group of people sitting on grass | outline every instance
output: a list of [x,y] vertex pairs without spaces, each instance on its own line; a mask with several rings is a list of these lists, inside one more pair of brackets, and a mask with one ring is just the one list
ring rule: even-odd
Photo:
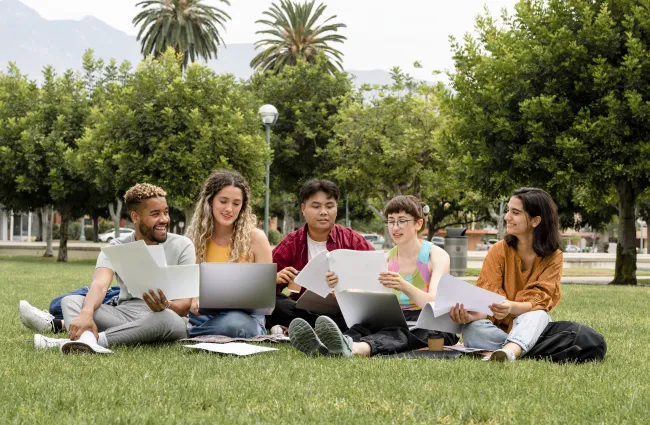
[[[34,343],[35,349],[58,348],[65,354],[77,352],[110,353],[113,346],[171,341],[202,335],[219,335],[248,338],[266,334],[267,329],[287,329],[292,345],[308,355],[370,356],[397,353],[426,347],[429,337],[443,337],[447,346],[459,342],[457,335],[421,329],[385,328],[373,333],[360,324],[347,329],[342,317],[319,316],[296,307],[296,300],[305,289],[284,293],[307,263],[320,252],[341,249],[368,251],[374,249],[361,235],[350,229],[336,224],[339,190],[330,180],[309,180],[300,190],[299,201],[306,225],[286,236],[273,250],[250,208],[251,194],[248,182],[236,171],[218,170],[204,181],[187,236],[168,233],[169,216],[165,190],[150,184],[136,184],[123,196],[136,232],[128,236],[111,241],[111,245],[143,241],[148,245],[162,244],[168,266],[210,262],[277,263],[277,289],[275,310],[270,316],[252,315],[242,311],[227,311],[214,315],[200,315],[197,299],[168,300],[165,294],[152,288],[148,294],[131,294],[103,252],[99,254],[90,287],[54,300],[50,312],[39,310],[23,300],[19,306],[21,321],[35,332]],[[462,325],[463,344],[467,347],[492,351],[491,360],[513,361],[531,349],[550,320],[549,312],[561,301],[560,280],[563,262],[556,204],[544,190],[523,187],[514,192],[508,204],[506,238],[492,247],[485,258],[477,286],[502,295],[507,299],[501,304],[491,306],[492,316],[465,310],[464,305],[456,305],[449,314],[453,321]],[[429,208],[413,196],[397,196],[386,203],[383,212],[389,233],[395,245],[386,255],[387,271],[377,276],[379,283],[394,290],[407,321],[415,321],[426,304],[435,300],[436,289],[442,275],[450,272],[450,257],[444,250],[419,237]],[[338,277],[330,270],[323,278],[332,289],[338,282]],[[68,332],[68,339],[48,337],[41,333]],[[110,286],[115,276],[119,289]]]

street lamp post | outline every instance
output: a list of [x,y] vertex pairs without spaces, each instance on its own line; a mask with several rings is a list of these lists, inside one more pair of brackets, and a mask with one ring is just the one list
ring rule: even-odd
[[[258,114],[266,131],[266,140],[270,152],[270,128],[276,123],[278,116],[278,111],[273,105],[267,104],[259,108]],[[264,231],[268,239],[269,216],[270,182],[270,159],[268,159],[266,165],[266,186],[264,212]]]

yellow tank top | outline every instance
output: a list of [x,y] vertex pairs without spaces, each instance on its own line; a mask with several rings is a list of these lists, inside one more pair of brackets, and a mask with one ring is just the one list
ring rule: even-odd
[[206,262],[222,263],[226,263],[230,261],[231,250],[229,246],[220,246],[216,244],[210,239],[208,243],[206,254],[205,258]]

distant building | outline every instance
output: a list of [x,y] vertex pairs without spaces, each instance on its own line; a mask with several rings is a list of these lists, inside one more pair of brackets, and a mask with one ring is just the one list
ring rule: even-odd
[[40,233],[40,229],[38,216],[32,213],[26,213],[14,214],[3,205],[0,205],[0,240],[5,241],[30,241],[35,239]]

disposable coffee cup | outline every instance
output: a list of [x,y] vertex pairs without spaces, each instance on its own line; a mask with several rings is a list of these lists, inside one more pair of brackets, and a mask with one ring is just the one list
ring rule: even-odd
[[443,351],[444,342],[444,338],[428,338],[428,350],[431,351]]

